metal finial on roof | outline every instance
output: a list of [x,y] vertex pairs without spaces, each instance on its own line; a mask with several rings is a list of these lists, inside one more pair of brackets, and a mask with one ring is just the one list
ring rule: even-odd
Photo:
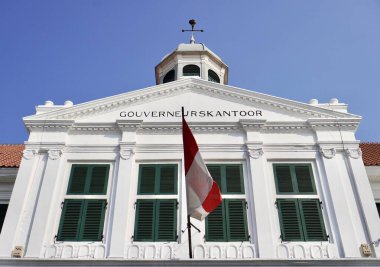
[[196,23],[195,19],[191,19],[190,21],[189,19],[189,24],[191,25],[192,29],[190,30],[186,30],[182,29],[182,32],[186,32],[191,31],[192,33],[190,41],[190,44],[194,44],[195,42],[194,33],[195,31],[204,32],[204,30],[195,30],[194,28]]

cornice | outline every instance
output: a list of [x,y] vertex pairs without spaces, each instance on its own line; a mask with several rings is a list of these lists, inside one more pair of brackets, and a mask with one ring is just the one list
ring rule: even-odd
[[34,120],[24,119],[24,123],[27,129],[29,130],[38,129],[38,128],[43,129],[62,130],[67,130],[71,128],[74,123],[74,120],[58,120],[54,119],[48,120]]
[[252,91],[235,87],[213,83],[193,78],[188,78],[165,84],[155,86],[97,100],[76,105],[72,107],[65,108],[37,115],[25,117],[23,121],[38,120],[48,120],[52,119],[67,120],[91,116],[101,113],[107,112],[128,106],[128,107],[171,96],[190,91],[197,92],[226,100],[248,105],[253,107],[257,104],[261,104],[288,112],[293,112],[310,117],[321,118],[359,118],[361,117],[348,113],[344,113],[313,106],[303,103],[259,93]]
[[119,131],[119,127],[113,123],[76,123],[71,127],[70,131],[86,131],[97,132],[108,131],[106,132],[113,131]]
[[325,129],[329,129],[327,130],[334,129],[338,129],[336,128],[347,130],[353,130],[355,131],[359,125],[361,118],[331,118],[317,119],[311,118],[313,119],[308,119],[307,122],[314,130]]

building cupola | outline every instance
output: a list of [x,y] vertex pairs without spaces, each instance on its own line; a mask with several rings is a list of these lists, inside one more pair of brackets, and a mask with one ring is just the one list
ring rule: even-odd
[[184,31],[191,31],[192,33],[189,44],[181,44],[172,52],[164,57],[159,64],[155,67],[156,83],[157,85],[191,77],[194,78],[198,78],[212,82],[223,84],[228,84],[228,67],[221,59],[221,58],[214,53],[203,44],[199,43],[195,43],[194,32],[204,30],[193,30],[196,23],[192,18],[189,22],[192,27],[192,30],[181,30]]

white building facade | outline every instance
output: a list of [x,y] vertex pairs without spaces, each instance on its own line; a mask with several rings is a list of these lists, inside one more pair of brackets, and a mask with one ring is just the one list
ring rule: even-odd
[[156,86],[151,87],[76,105],[68,101],[63,105],[55,105],[49,101],[38,107],[36,114],[23,119],[30,133],[25,149],[0,237],[0,264],[23,265],[91,264],[151,264],[151,260],[170,260],[171,265],[189,265],[188,244],[186,226],[186,205],[181,128],[181,107],[185,107],[185,114],[210,172],[221,188],[223,199],[222,205],[204,221],[191,221],[200,231],[192,228],[192,251],[197,265],[238,264],[258,264],[271,265],[293,263],[351,265],[378,265],[380,256],[380,221],[355,133],[362,117],[347,112],[347,106],[333,99],[327,104],[319,104],[315,100],[305,104],[227,85],[229,67],[204,44],[181,44],[156,66]]

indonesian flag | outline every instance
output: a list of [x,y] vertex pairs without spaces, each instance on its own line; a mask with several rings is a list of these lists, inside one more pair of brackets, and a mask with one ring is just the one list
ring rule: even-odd
[[184,147],[184,157],[186,181],[187,201],[188,214],[195,219],[202,220],[222,202],[222,197],[218,186],[211,176],[200,154],[198,146],[192,133],[188,125],[183,116],[182,117],[183,145]]

